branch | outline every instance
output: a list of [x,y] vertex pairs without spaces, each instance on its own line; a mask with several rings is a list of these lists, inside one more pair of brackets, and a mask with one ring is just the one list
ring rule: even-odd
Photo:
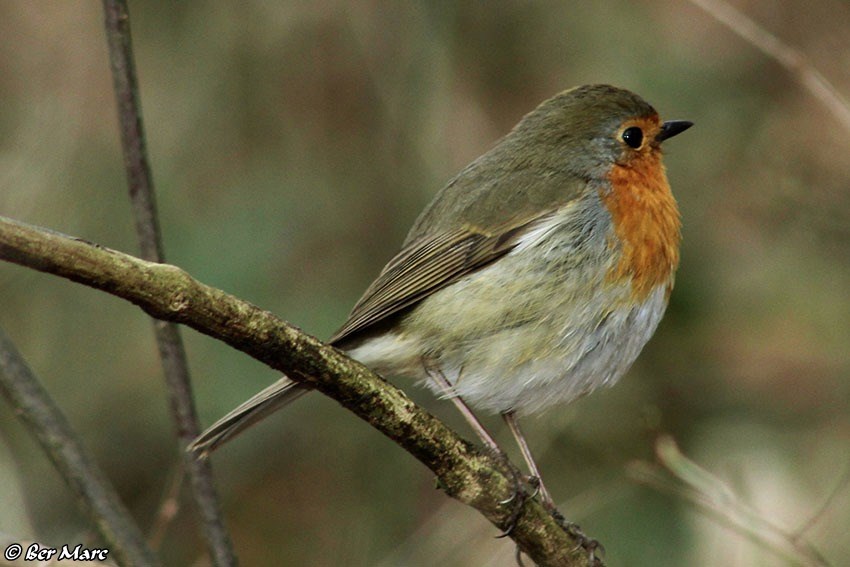
[[158,561],[148,547],[134,520],[124,506],[111,484],[90,455],[80,443],[61,411],[43,388],[9,338],[0,329],[0,389],[33,432],[41,445],[94,523],[110,549],[121,563],[127,565],[149,566],[158,565]]
[[157,215],[152,176],[147,154],[132,47],[128,9],[124,0],[103,0],[105,23],[113,82],[117,105],[124,160],[131,200],[141,247],[141,256],[147,260],[160,261],[164,255]]
[[[131,201],[142,257],[150,261],[164,262],[164,252],[158,219],[152,175],[147,155],[131,39],[129,15],[125,0],[104,0],[105,26],[119,117],[122,145]],[[213,564],[220,566],[230,566],[238,563],[230,537],[224,525],[220,504],[213,480],[210,462],[195,459],[183,450],[200,432],[200,426],[194,402],[186,354],[177,324],[154,320],[154,331],[170,400],[171,413],[176,427],[180,457],[183,461],[201,520],[202,529]]]
[[96,288],[134,303],[153,317],[187,325],[202,333],[222,341],[296,380],[307,383],[335,400],[406,450],[436,474],[440,486],[448,495],[476,509],[487,519],[502,530],[510,527],[515,506],[521,506],[509,536],[537,565],[552,566],[600,564],[585,552],[578,537],[567,532],[540,503],[528,497],[503,504],[515,496],[517,470],[505,459],[479,451],[430,414],[417,406],[401,391],[359,363],[260,308],[197,281],[175,266],[152,263],[72,237],[0,217],[0,258]]
[[696,505],[703,511],[765,549],[773,552],[790,564],[812,567],[827,567],[829,564],[816,548],[798,534],[791,533],[775,525],[773,521],[746,504],[719,478],[686,457],[680,450],[672,437],[664,435],[656,441],[656,453],[659,464],[672,474],[672,478],[664,474],[658,465],[640,461],[632,464],[629,471],[632,478],[641,483],[673,494]]

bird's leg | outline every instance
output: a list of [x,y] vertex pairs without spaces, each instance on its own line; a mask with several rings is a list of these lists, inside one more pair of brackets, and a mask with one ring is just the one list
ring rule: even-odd
[[587,537],[578,525],[567,521],[556,508],[554,501],[543,483],[539,470],[534,460],[529,447],[519,427],[517,418],[514,412],[506,412],[502,415],[518,444],[524,459],[533,477],[533,482],[538,488],[543,504],[549,511],[561,527],[578,541],[581,546],[588,552],[588,556],[591,565],[601,565],[597,554],[605,552],[602,546],[595,540]]
[[446,398],[450,399],[482,441],[488,448],[498,453],[503,453],[496,442],[483,425],[464,401],[456,392],[453,386],[445,376],[442,370],[423,359],[423,365],[428,375],[441,389]]
[[541,475],[526,440],[520,429],[516,415],[513,411],[509,411],[502,414],[504,420],[508,426],[517,443],[532,476],[531,482],[539,492],[543,503],[549,510],[555,510],[555,504],[550,494],[543,483]]
[[506,455],[472,411],[457,393],[453,386],[445,376],[441,369],[430,363],[427,359],[423,358],[422,363],[427,374],[441,389],[446,397],[451,400],[488,449],[498,458],[502,460],[506,467],[512,474],[514,485],[514,494],[509,498],[499,503],[505,505],[513,503],[513,509],[505,523],[507,527],[500,537],[507,537],[515,527],[527,496],[524,491],[521,481],[515,467],[511,465]]

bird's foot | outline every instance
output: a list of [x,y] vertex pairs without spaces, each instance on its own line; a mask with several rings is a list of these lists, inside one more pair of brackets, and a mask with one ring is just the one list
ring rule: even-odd
[[588,561],[590,565],[599,566],[603,565],[601,557],[604,555],[604,547],[598,541],[587,536],[581,529],[579,525],[567,521],[561,513],[554,508],[550,508],[549,512],[562,529],[574,539],[578,544],[588,555]]
[[498,503],[502,506],[510,506],[510,513],[504,523],[505,527],[503,532],[496,538],[501,538],[508,537],[513,531],[522,512],[523,506],[530,496],[526,491],[526,481],[510,462],[506,454],[499,450],[495,452],[497,458],[502,461],[506,468],[510,473],[513,484],[513,492],[510,497]]

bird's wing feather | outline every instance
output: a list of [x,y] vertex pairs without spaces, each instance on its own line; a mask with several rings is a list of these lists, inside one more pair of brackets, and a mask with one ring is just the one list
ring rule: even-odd
[[552,216],[553,210],[530,218],[514,219],[496,230],[486,231],[469,227],[422,237],[409,243],[390,261],[355,306],[347,320],[331,339],[330,343],[336,343],[420,301],[426,297],[504,255],[516,246],[522,236]]

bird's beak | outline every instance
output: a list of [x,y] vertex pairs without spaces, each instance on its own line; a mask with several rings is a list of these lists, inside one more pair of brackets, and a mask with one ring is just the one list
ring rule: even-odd
[[693,126],[693,122],[682,120],[673,120],[671,121],[667,121],[662,124],[660,131],[656,136],[655,141],[661,142],[682,132]]

